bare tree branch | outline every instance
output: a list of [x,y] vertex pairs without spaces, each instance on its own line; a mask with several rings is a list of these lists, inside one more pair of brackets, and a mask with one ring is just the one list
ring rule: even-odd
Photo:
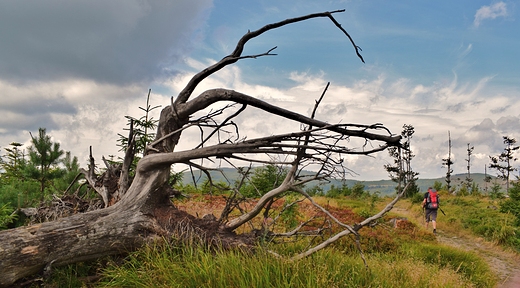
[[[190,160],[205,158],[213,156],[218,157],[230,157],[231,155],[243,153],[262,153],[285,154],[295,154],[295,151],[285,150],[282,148],[297,148],[297,145],[284,144],[280,144],[281,141],[297,141],[297,138],[301,137],[307,134],[325,129],[339,131],[351,134],[357,134],[360,132],[355,130],[342,128],[343,124],[332,125],[328,124],[323,127],[312,130],[296,132],[286,134],[276,135],[229,144],[221,144],[199,148],[195,150],[179,151],[172,153],[163,153],[148,155],[139,162],[138,167],[140,171],[151,169],[155,167],[168,165],[176,163],[184,163]],[[388,145],[385,141],[382,146],[373,150],[353,153],[350,149],[337,146],[332,148],[323,148],[318,145],[311,148],[319,150],[326,150],[338,153],[351,154],[361,154],[365,155],[385,149]],[[400,139],[399,136],[388,136],[370,133],[370,137],[391,140]],[[363,130],[360,134],[367,135]]]
[[135,148],[136,142],[134,131],[134,121],[132,118],[130,121],[130,126],[127,146],[125,150],[125,156],[122,163],[121,174],[119,180],[119,187],[117,195],[115,195],[118,199],[127,191],[130,184],[130,168],[134,159],[135,153]]
[[[95,162],[90,148],[89,170],[80,170],[89,184],[102,198],[106,208],[35,225],[0,232],[0,270],[4,273],[0,279],[0,286],[9,286],[17,280],[51,266],[83,261],[135,249],[159,237],[196,237],[209,245],[225,243],[225,247],[254,246],[253,238],[243,237],[231,232],[244,224],[253,228],[252,220],[263,212],[268,213],[272,203],[290,191],[298,191],[313,203],[325,217],[324,223],[341,226],[343,230],[290,259],[300,259],[331,244],[346,235],[355,235],[359,245],[358,230],[383,216],[403,194],[401,193],[379,213],[353,226],[342,223],[324,208],[314,202],[299,185],[350,172],[343,160],[345,154],[369,155],[390,147],[401,147],[401,136],[393,134],[381,124],[366,125],[360,124],[331,124],[315,118],[316,112],[327,90],[328,85],[315,105],[311,116],[305,116],[239,92],[227,89],[210,89],[191,99],[194,89],[205,79],[219,70],[240,60],[274,55],[274,48],[256,55],[242,55],[246,42],[268,31],[305,20],[326,17],[347,36],[361,61],[360,49],[332,15],[345,10],[334,11],[311,14],[266,25],[259,29],[245,34],[238,42],[233,52],[216,63],[194,75],[186,86],[170,104],[162,109],[157,127],[156,140],[148,145],[142,159],[138,163],[132,183],[128,186],[125,179],[118,179],[121,167],[102,158],[107,168],[101,175],[96,175]],[[217,162],[247,161],[246,166],[256,163],[270,163],[288,165],[288,171],[282,183],[265,194],[250,208],[240,207],[243,200],[236,186],[220,220],[199,218],[177,209],[170,201],[171,189],[169,183],[172,164],[187,164],[191,168],[199,168],[212,182],[208,167],[194,163],[195,160]],[[293,121],[300,131],[266,136],[248,140],[232,120],[245,111],[246,107],[259,109],[269,114]],[[194,128],[198,129],[200,142],[191,149],[183,151],[175,151],[184,131]],[[312,166],[320,167],[314,175],[300,175],[302,168]],[[234,218],[228,217],[232,209],[238,209],[242,214]],[[134,137],[130,131],[128,154],[133,154],[131,148]],[[124,171],[128,166],[131,157],[125,157]],[[117,203],[117,190],[124,194]],[[202,113],[206,108],[211,108],[209,113]],[[351,147],[354,139],[358,147]],[[223,108],[214,108],[223,102]],[[240,187],[248,176],[244,175]],[[324,231],[323,227],[313,232]]]
[[[198,84],[206,78],[228,65],[232,64],[241,59],[241,55],[246,43],[250,40],[261,35],[266,32],[290,24],[300,22],[314,18],[320,18],[327,17],[348,37],[354,48],[358,57],[364,62],[363,58],[359,53],[359,47],[354,42],[351,36],[341,26],[332,15],[335,13],[344,12],[344,10],[337,10],[328,12],[316,13],[294,18],[287,19],[282,21],[266,25],[255,31],[250,31],[243,36],[238,42],[235,49],[232,53],[213,65],[196,74],[179,94],[177,98],[172,104],[172,109],[179,105],[177,104],[185,103],[189,98]],[[274,48],[267,52],[268,55]]]
[[353,127],[362,129],[356,130],[346,129],[339,126],[332,126],[328,123],[310,118],[294,112],[268,103],[261,100],[233,90],[221,89],[211,89],[203,93],[193,100],[185,104],[179,105],[177,112],[181,118],[186,117],[209,106],[210,105],[220,101],[230,101],[238,103],[250,105],[275,115],[301,123],[318,127],[330,126],[329,130],[345,135],[352,136],[374,140],[383,141],[395,146],[399,146],[401,135],[384,135],[366,132],[366,130],[385,130],[389,132],[385,127],[380,124],[367,125],[357,124],[352,124],[346,125]]
[[360,223],[355,225],[351,230],[350,227],[338,233],[312,248],[306,251],[291,257],[291,260],[298,260],[308,256],[324,248],[337,241],[343,237],[352,234],[356,235],[358,231],[362,228],[379,219],[392,209],[395,204],[404,194],[409,184],[407,184],[404,189],[400,191],[397,195],[390,203],[385,206],[385,208],[378,213],[366,219]]
[[99,184],[97,177],[95,173],[95,160],[92,155],[92,146],[90,146],[89,161],[89,169],[88,171],[82,168],[80,168],[80,172],[82,173],[92,189],[98,193],[102,198],[105,207],[108,207],[109,203],[109,193],[108,188],[104,186]]

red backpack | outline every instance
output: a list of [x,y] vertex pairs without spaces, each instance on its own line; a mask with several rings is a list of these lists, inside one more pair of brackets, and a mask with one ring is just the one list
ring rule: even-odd
[[438,209],[439,205],[439,203],[438,194],[436,190],[430,190],[428,191],[427,208],[430,209]]

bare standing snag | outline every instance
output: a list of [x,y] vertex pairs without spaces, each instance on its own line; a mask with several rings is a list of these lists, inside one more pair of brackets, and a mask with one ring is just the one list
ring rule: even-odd
[[[209,242],[218,242],[225,246],[252,244],[254,239],[245,234],[237,235],[233,231],[260,215],[273,199],[281,198],[287,190],[297,191],[308,197],[299,186],[310,181],[344,174],[347,170],[341,158],[346,154],[359,154],[366,155],[381,151],[391,146],[400,146],[400,137],[392,134],[382,124],[332,124],[321,121],[312,116],[305,116],[236,91],[220,88],[208,90],[198,95],[192,95],[196,87],[205,79],[225,67],[243,59],[273,55],[274,48],[257,55],[241,55],[247,42],[269,31],[290,24],[317,18],[328,18],[347,38],[353,46],[356,54],[362,60],[358,47],[332,15],[341,11],[335,11],[311,14],[266,25],[258,30],[246,33],[238,42],[233,52],[218,62],[195,75],[181,92],[161,112],[155,141],[148,146],[144,157],[140,160],[130,185],[118,185],[114,191],[100,191],[108,197],[115,193],[120,200],[111,206],[107,199],[105,208],[44,223],[0,232],[0,286],[6,286],[25,276],[40,272],[46,267],[88,260],[102,256],[131,250],[161,236],[173,235],[182,228],[199,233]],[[218,160],[233,163],[267,163],[288,165],[290,169],[281,185],[273,189],[260,198],[255,207],[237,217],[229,217],[229,210],[220,221],[199,219],[176,209],[169,199],[170,190],[168,183],[171,165],[180,163],[204,170],[203,166],[195,162],[202,159]],[[240,127],[232,120],[246,109],[258,109],[270,114],[294,121],[296,127],[302,129],[289,133],[249,139],[240,134]],[[322,248],[348,234],[357,235],[358,230],[389,210],[398,197],[389,206],[375,216],[353,226],[340,222],[316,204],[345,230],[294,258],[300,258]],[[176,146],[182,139],[183,133],[189,129],[200,131],[200,144],[190,150],[176,151]],[[311,165],[319,167],[315,175],[299,176],[300,169]],[[94,171],[84,171],[88,181],[96,180]],[[362,139],[360,147],[347,147],[355,139]],[[321,99],[315,103],[314,113],[319,105]],[[204,113],[208,107],[214,107],[210,112]],[[118,183],[126,183],[127,179],[121,179]]]

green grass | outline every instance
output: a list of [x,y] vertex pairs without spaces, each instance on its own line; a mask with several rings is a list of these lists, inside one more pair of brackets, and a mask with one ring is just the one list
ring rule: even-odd
[[[483,259],[475,254],[439,244],[431,232],[426,230],[413,219],[402,229],[392,229],[385,225],[386,218],[377,227],[361,229],[361,242],[368,264],[366,268],[351,238],[344,238],[329,247],[302,260],[293,262],[277,258],[259,248],[254,254],[238,250],[226,251],[210,251],[202,247],[177,244],[159,243],[145,247],[127,256],[123,262],[109,262],[104,269],[96,268],[103,278],[91,287],[406,287],[492,287],[497,283],[497,279]],[[485,199],[444,195],[443,208],[448,216],[439,216],[439,225],[446,233],[465,231],[479,235],[485,234],[491,239],[509,239],[511,226],[507,215],[486,207],[492,204]],[[315,200],[325,206],[339,218],[349,223],[358,220],[363,211],[375,211],[373,205],[365,199],[351,199],[347,198],[329,199],[319,197]],[[53,287],[85,287],[85,283],[73,278],[85,275],[85,266],[68,266],[56,269],[56,275],[50,283],[61,283]],[[303,242],[281,244],[273,250],[282,255],[292,255],[306,248]],[[401,207],[408,207],[410,213],[419,212],[418,204],[413,204],[408,200],[402,200]],[[390,200],[386,199],[376,205],[384,205]]]
[[447,213],[448,228],[456,230],[462,229],[471,231],[474,234],[482,237],[497,244],[513,248],[520,252],[520,228],[515,225],[515,217],[509,214],[501,213],[498,208],[500,205],[500,201],[490,199],[486,197],[466,196],[444,196],[443,209]]
[[475,284],[476,287],[493,287],[496,283],[497,279],[485,261],[473,253],[462,251],[455,248],[437,244],[415,242],[404,244],[401,248],[401,253],[408,256],[426,263],[448,268],[455,271],[460,274],[465,278]]
[[[398,254],[391,257],[386,254],[374,254],[367,258],[370,269],[365,267],[358,254],[344,254],[334,249],[326,249],[300,261],[292,262],[277,258],[262,252],[251,254],[239,251],[215,252],[199,247],[178,247],[165,244],[146,248],[130,255],[123,265],[111,265],[105,271],[103,279],[98,287],[406,287],[485,287],[464,274],[458,273],[449,265],[442,265],[425,261],[416,255]],[[469,276],[473,270],[467,269]]]

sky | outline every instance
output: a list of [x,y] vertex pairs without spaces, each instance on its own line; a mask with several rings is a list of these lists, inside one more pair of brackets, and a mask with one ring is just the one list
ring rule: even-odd
[[[138,107],[145,107],[148,89],[152,89],[150,105],[168,105],[194,74],[232,52],[239,38],[249,30],[255,30],[267,24],[312,13],[346,9],[334,15],[362,50],[364,64],[357,58],[350,42],[328,19],[313,19],[271,31],[247,43],[244,55],[261,54],[274,47],[277,55],[244,60],[224,69],[201,84],[194,94],[213,88],[233,89],[308,116],[315,102],[328,82],[330,87],[318,111],[317,118],[333,123],[383,124],[398,135],[405,123],[414,126],[412,168],[423,178],[445,177],[446,171],[441,161],[448,156],[448,132],[451,136],[454,173],[466,173],[468,144],[474,148],[471,158],[471,173],[484,173],[490,155],[498,155],[504,150],[503,135],[520,140],[520,44],[519,1],[464,0],[458,1],[311,0],[291,1],[257,0],[242,1],[206,0],[129,0],[31,1],[5,0],[0,2],[0,154],[12,141],[30,145],[30,132],[36,133],[40,126],[86,167],[90,145],[97,162],[103,156],[122,155],[117,146],[118,134],[125,134],[126,115],[138,118],[144,114]],[[352,178],[362,180],[389,179],[383,167],[390,161],[387,151],[371,156],[347,157],[348,167],[356,173]],[[243,136],[251,137],[299,129],[299,125],[284,126],[251,110],[241,121]],[[190,149],[195,142],[188,140],[180,144],[180,149]],[[151,113],[157,119],[160,108]],[[487,169],[490,175],[497,172]]]

